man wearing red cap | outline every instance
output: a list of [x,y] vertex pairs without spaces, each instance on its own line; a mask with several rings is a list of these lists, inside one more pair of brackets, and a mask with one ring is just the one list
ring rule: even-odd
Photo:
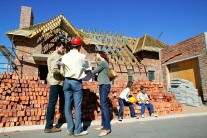
[[[71,47],[72,47],[70,51],[62,57],[62,61],[64,73],[64,77],[65,77],[63,89],[65,98],[65,115],[67,123],[67,131],[68,135],[81,136],[86,135],[89,133],[87,131],[83,131],[81,118],[82,118],[82,114],[81,107],[83,95],[82,90],[82,80],[86,75],[84,70],[90,66],[89,62],[86,58],[86,55],[82,54],[79,52],[82,45],[82,40],[78,37],[74,37],[71,42]],[[72,108],[72,102],[74,102],[75,114],[75,122],[73,121]]]

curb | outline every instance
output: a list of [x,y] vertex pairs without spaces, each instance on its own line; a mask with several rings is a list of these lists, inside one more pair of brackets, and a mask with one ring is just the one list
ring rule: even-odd
[[[129,123],[142,122],[158,120],[170,119],[177,118],[190,117],[199,116],[203,116],[207,115],[207,112],[202,112],[204,113],[199,113],[183,114],[170,115],[155,117],[148,117],[142,118],[140,117],[139,119],[131,118],[125,119],[121,122],[120,122],[116,119],[111,120],[111,124],[113,125],[120,124]],[[45,125],[34,125],[32,126],[20,126],[8,127],[0,128],[0,134],[4,133],[13,132],[29,131],[36,130],[40,130],[40,129],[44,130]],[[100,119],[99,121],[83,122],[83,125],[86,126],[93,126],[100,125]],[[62,128],[66,128],[67,126],[67,124],[65,123],[60,126]]]

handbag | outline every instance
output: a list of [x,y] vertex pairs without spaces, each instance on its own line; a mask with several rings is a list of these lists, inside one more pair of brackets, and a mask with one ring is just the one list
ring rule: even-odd
[[118,75],[118,74],[115,70],[111,69],[109,71],[109,75],[110,81],[113,81]]

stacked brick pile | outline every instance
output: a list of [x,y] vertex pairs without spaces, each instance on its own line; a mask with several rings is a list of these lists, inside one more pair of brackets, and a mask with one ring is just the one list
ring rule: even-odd
[[[46,115],[46,111],[49,95],[49,85],[43,80],[41,80],[37,77],[25,77],[27,76],[20,77],[15,74],[11,73],[4,73],[0,75],[0,127],[20,126],[34,125],[38,125],[45,124]],[[145,86],[150,94],[150,98],[154,105],[156,114],[161,115],[177,113],[182,112],[182,105],[177,102],[174,95],[164,92],[161,84],[156,82],[144,82],[140,81],[138,82],[134,82],[133,91],[132,95],[136,95],[138,90],[141,85]],[[83,102],[82,106],[83,116],[83,120],[97,120],[101,119],[101,112],[100,108],[99,90],[97,82],[83,82]],[[120,93],[126,86],[126,82],[118,82],[112,86],[109,96],[109,100],[108,100],[111,117],[117,118],[117,114],[119,109],[118,98]],[[130,112],[128,107],[125,107],[124,117],[126,118],[130,117]],[[58,102],[56,108],[55,122],[56,124],[60,114],[58,110]],[[140,116],[140,110],[138,105],[134,105],[136,113]]]
[[18,126],[21,125],[21,126],[28,125],[37,125],[44,124],[45,122],[45,118],[46,108],[48,100],[49,94],[49,85],[45,84],[45,81],[41,80],[40,80],[36,77],[20,77],[15,74],[9,73],[4,73],[0,75],[1,82],[0,89],[0,127]]

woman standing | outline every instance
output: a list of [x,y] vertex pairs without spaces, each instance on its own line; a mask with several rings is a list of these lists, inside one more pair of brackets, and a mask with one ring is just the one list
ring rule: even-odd
[[94,129],[99,130],[103,130],[103,132],[98,135],[100,136],[104,136],[110,133],[111,132],[110,115],[107,101],[108,95],[110,91],[111,86],[109,76],[109,62],[106,53],[102,51],[101,51],[97,53],[96,56],[97,61],[99,61],[97,68],[96,68],[90,72],[94,74],[98,73],[98,82],[99,86],[100,100],[100,105],[102,112],[102,119],[101,126],[97,128]]

